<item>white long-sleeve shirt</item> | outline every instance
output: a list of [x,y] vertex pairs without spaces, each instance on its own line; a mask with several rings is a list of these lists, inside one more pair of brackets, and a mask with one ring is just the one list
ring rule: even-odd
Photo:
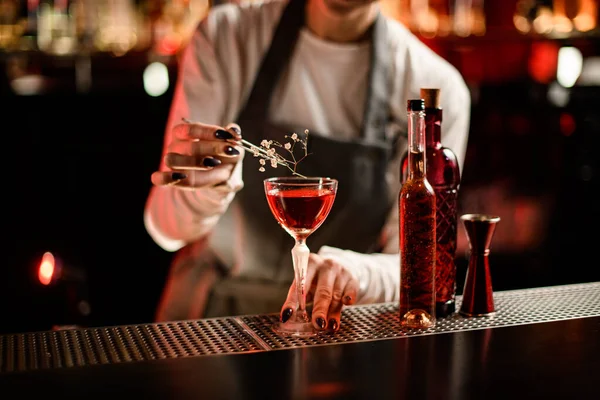
[[[288,0],[269,0],[218,6],[202,21],[184,52],[165,135],[165,145],[170,141],[171,127],[185,117],[204,123],[223,126],[233,121],[249,94],[263,56],[269,48],[274,30]],[[303,27],[300,33],[294,55],[273,94],[269,115],[274,123],[305,127],[322,135],[334,135],[341,138],[356,138],[360,133],[368,85],[370,42],[354,43],[336,43],[325,41]],[[406,123],[406,100],[420,97],[420,87],[440,88],[444,119],[442,127],[442,142],[456,153],[462,170],[467,143],[470,114],[470,95],[462,77],[454,67],[432,51],[397,21],[388,19],[388,38],[392,53],[393,87],[389,101],[391,117],[398,123]],[[187,244],[209,234],[238,191],[244,186],[241,164],[235,168],[226,186],[193,190],[179,190],[173,187],[153,187],[148,199],[144,216],[146,229],[157,244],[167,251],[175,251]],[[397,300],[399,291],[398,210],[395,206],[382,233],[384,248],[382,254],[361,254],[347,250],[324,246],[317,251],[322,256],[336,260],[353,273],[361,285],[357,302],[364,303]],[[388,181],[399,182],[399,158],[406,150],[406,140],[398,140],[398,158],[389,166]]]

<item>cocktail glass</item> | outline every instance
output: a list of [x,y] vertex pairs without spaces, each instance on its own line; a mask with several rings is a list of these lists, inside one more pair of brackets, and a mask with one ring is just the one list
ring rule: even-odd
[[296,303],[295,310],[287,321],[274,324],[273,329],[280,334],[296,336],[312,336],[318,333],[311,323],[310,318],[306,310],[306,274],[310,251],[306,244],[306,240],[314,231],[320,227],[327,217],[333,205],[337,192],[338,180],[325,177],[274,177],[264,180],[265,192],[269,206],[275,218],[281,227],[293,237],[295,244],[291,251],[295,275],[296,297]]

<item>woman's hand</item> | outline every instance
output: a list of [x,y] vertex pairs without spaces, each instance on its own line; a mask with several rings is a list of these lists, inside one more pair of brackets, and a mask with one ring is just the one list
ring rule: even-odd
[[[310,253],[306,277],[307,297],[307,302],[312,300],[313,304],[312,313],[312,322],[316,329],[335,331],[339,330],[341,312],[344,305],[350,305],[355,303],[359,287],[359,282],[350,272],[337,262],[330,259],[326,259],[316,254]],[[295,310],[296,298],[296,284],[294,280],[289,290],[287,298],[281,310],[281,321],[286,322],[292,315]]]
[[203,187],[218,186],[228,180],[236,163],[243,158],[243,150],[239,143],[242,137],[240,127],[235,124],[231,124],[224,128],[218,126],[187,122],[174,126],[170,136],[171,140],[167,146],[164,163],[168,170],[154,172],[151,177],[153,185],[162,186],[169,185],[178,187],[195,189]]

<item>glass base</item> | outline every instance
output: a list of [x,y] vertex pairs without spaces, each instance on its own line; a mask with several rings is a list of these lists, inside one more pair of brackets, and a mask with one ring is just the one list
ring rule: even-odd
[[315,336],[319,333],[310,322],[302,322],[288,321],[284,323],[280,322],[273,323],[272,327],[273,331],[283,336],[306,337],[310,337]]

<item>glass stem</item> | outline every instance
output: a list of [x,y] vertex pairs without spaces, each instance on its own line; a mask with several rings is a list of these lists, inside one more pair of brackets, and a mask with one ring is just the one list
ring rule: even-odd
[[305,239],[296,239],[295,245],[291,251],[292,255],[295,274],[297,301],[296,319],[299,321],[304,321],[309,322],[306,310],[306,275],[309,255],[310,251],[305,242]]

